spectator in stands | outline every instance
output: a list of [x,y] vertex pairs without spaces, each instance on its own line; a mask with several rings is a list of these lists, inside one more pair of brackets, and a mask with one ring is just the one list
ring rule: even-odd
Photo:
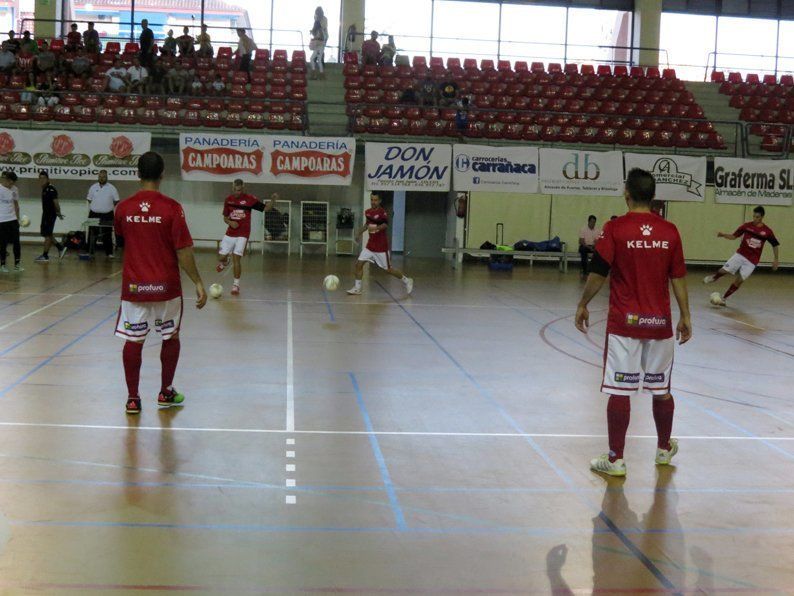
[[32,71],[27,74],[27,82],[20,95],[20,103],[27,104],[34,104],[38,97],[35,75]]
[[247,35],[244,28],[237,28],[238,39],[238,46],[236,51],[239,61],[239,70],[244,71],[249,71],[253,52],[257,49],[255,42]]
[[315,9],[314,18],[315,23],[319,23],[322,33],[323,47],[323,51],[320,58],[322,64],[324,64],[324,49],[328,39],[329,39],[328,26],[328,21],[327,17],[325,17],[323,8],[319,6]]
[[123,67],[121,59],[116,58],[113,67],[107,70],[105,74],[108,79],[108,87],[111,92],[121,92],[125,91],[126,87],[127,70]]
[[438,88],[432,78],[428,77],[422,81],[419,87],[418,97],[420,106],[438,106]]
[[211,38],[208,32],[208,26],[205,24],[201,24],[201,33],[196,38],[196,44],[199,46],[196,52],[197,56],[209,58],[213,57],[214,53],[214,49],[212,45]]
[[55,69],[57,62],[57,58],[54,52],[51,51],[47,42],[43,40],[41,47],[41,49],[37,57],[36,62],[39,73],[50,73]]
[[82,47],[82,36],[78,30],[78,25],[74,23],[70,26],[70,31],[67,37],[66,43],[65,47],[66,51],[75,52]]
[[88,22],[87,30],[83,32],[83,43],[85,48],[88,53],[99,53],[101,49],[101,44],[98,32],[94,28],[94,22]]
[[324,78],[324,73],[323,58],[326,41],[325,34],[320,20],[315,20],[314,25],[310,33],[311,37],[309,47],[312,52],[310,59],[311,71],[311,79]]
[[36,57],[33,53],[26,49],[20,49],[16,55],[16,68],[19,73],[24,73],[35,71]]
[[183,35],[179,36],[176,40],[180,56],[193,56],[195,52],[195,48],[194,45],[195,41],[192,35],[190,35],[190,28],[186,25],[183,29]]
[[154,35],[152,30],[148,26],[148,20],[144,18],[141,22],[142,31],[139,38],[140,58],[141,64],[147,67],[150,67],[152,62],[153,54]]
[[128,86],[128,91],[131,93],[141,93],[147,88],[148,72],[147,68],[141,65],[140,60],[136,55],[133,59],[133,63],[127,70],[126,78]]
[[29,31],[23,31],[23,37],[20,41],[20,50],[26,50],[34,55],[38,53],[39,49],[37,42],[32,38]]
[[71,71],[77,76],[81,78],[86,78],[90,73],[93,65],[91,60],[88,56],[85,49],[80,49],[74,58],[71,63]]
[[188,88],[188,81],[190,77],[189,73],[182,63],[177,63],[172,69],[168,70],[166,77],[166,81],[169,93],[175,95],[184,95]]
[[217,96],[221,96],[225,95],[226,91],[226,85],[223,81],[221,74],[214,74],[214,80],[210,83],[208,83],[208,91],[210,95]]
[[40,106],[52,107],[59,104],[60,100],[55,88],[50,80],[43,80],[37,87],[38,92],[37,105]]
[[439,84],[439,105],[443,107],[448,107],[457,105],[458,99],[458,94],[459,86],[454,80],[448,80]]
[[20,50],[20,41],[14,36],[16,35],[14,30],[10,30],[8,33],[8,39],[3,42],[2,46],[10,51],[15,54]]
[[380,59],[381,46],[377,40],[378,38],[378,31],[372,31],[369,39],[363,42],[362,47],[362,60],[364,65],[377,65]]
[[394,58],[397,50],[393,36],[389,35],[387,43],[386,43],[381,46],[379,63],[382,65],[386,65],[390,66],[393,65]]
[[348,27],[347,34],[345,40],[345,52],[351,52],[355,51],[357,42],[357,36],[359,35],[356,24],[354,23]]
[[200,77],[197,73],[193,75],[190,86],[190,91],[191,95],[198,96],[203,95],[205,87]]
[[469,129],[470,107],[469,97],[463,97],[458,104],[455,117],[455,123],[459,134],[462,135]]
[[579,234],[579,252],[581,259],[581,278],[584,279],[587,277],[589,270],[589,257],[593,254],[595,243],[601,233],[600,229],[596,227],[597,217],[591,214],[588,218],[587,225],[581,228]]
[[175,56],[177,48],[177,41],[173,34],[173,29],[168,29],[167,35],[162,44],[160,48],[160,52],[161,56]]
[[0,48],[0,72],[6,73],[10,73],[14,69],[16,62],[16,56],[3,44]]
[[162,60],[157,60],[151,68],[149,78],[148,77],[149,85],[148,92],[152,94],[166,94],[166,80],[168,69]]
[[409,87],[404,89],[401,95],[399,100],[399,104],[404,105],[417,105],[418,101],[415,89],[413,87]]

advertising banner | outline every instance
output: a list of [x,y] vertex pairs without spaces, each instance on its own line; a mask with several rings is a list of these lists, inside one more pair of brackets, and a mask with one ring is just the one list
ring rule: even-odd
[[453,148],[453,185],[455,191],[485,191],[511,193],[538,193],[539,152],[537,147],[497,147],[457,144]]
[[656,182],[656,199],[664,201],[678,201],[701,202],[705,200],[707,161],[706,157],[694,157],[678,155],[662,155],[625,153],[625,167],[626,175],[632,168],[639,168],[651,172]]
[[107,170],[110,180],[136,180],[138,159],[140,155],[151,149],[151,134],[126,132],[110,133],[71,131],[41,131],[10,129],[0,129],[0,169],[13,171],[21,178],[37,178],[40,170],[46,170],[52,179],[94,179],[101,169]]
[[542,193],[563,195],[618,196],[622,194],[624,185],[623,170],[623,155],[620,151],[598,152],[540,148],[540,189]]
[[754,160],[735,158],[726,158],[714,157],[714,168],[715,201],[719,203],[781,205],[791,205],[794,188],[794,160]]
[[451,189],[451,164],[452,146],[447,144],[422,144],[412,143],[400,144],[367,142],[365,149],[366,190],[413,190],[445,192]]
[[180,133],[180,166],[182,178],[186,180],[213,181],[228,181],[239,178],[247,182],[313,185],[351,185],[355,156],[355,138],[338,138],[287,136],[271,136],[244,134]]

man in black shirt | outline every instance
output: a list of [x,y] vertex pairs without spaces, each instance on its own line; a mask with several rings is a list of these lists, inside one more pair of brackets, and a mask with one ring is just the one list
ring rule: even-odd
[[142,65],[148,68],[152,67],[152,51],[154,40],[154,35],[152,30],[148,26],[148,20],[144,18],[141,22],[142,31],[139,38],[140,56],[140,61]]
[[21,44],[20,40],[15,37],[15,31],[12,30],[8,32],[8,39],[3,42],[2,44],[4,48],[13,53],[16,54],[20,51]]
[[60,259],[66,254],[67,247],[56,241],[53,233],[55,224],[57,218],[63,219],[58,199],[58,193],[56,188],[51,184],[47,171],[42,170],[39,175],[39,180],[42,190],[42,216],[40,230],[41,235],[44,239],[44,249],[42,255],[36,258],[34,262],[41,263],[45,263],[49,262],[49,257],[48,252],[53,244],[58,251]]

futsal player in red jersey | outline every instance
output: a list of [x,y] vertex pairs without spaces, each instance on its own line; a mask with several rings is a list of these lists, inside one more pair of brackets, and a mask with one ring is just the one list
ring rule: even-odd
[[753,221],[742,224],[733,234],[718,232],[717,237],[731,240],[742,239],[737,251],[717,273],[705,277],[703,281],[707,284],[712,283],[724,275],[730,274],[734,276],[734,281],[717,304],[721,306],[726,306],[726,299],[739,289],[743,282],[747,280],[760,261],[765,243],[769,242],[773,249],[774,257],[772,269],[777,271],[779,264],[779,242],[770,228],[764,224],[765,210],[763,206],[757,206],[753,211]]
[[351,295],[360,295],[362,291],[362,282],[364,267],[367,262],[375,264],[392,276],[402,281],[406,288],[407,294],[411,294],[413,287],[413,279],[408,277],[401,271],[392,266],[387,232],[388,228],[388,214],[381,204],[381,196],[375,192],[370,195],[371,207],[365,211],[366,225],[358,232],[360,237],[364,231],[369,231],[369,238],[366,246],[359,255],[356,265],[354,287],[346,292]]
[[274,193],[270,202],[266,205],[254,196],[246,193],[243,180],[237,178],[233,183],[233,193],[226,198],[222,214],[224,221],[228,227],[219,247],[219,260],[216,269],[220,273],[228,264],[228,256],[232,254],[234,280],[231,292],[232,295],[239,295],[240,291],[241,265],[241,259],[245,252],[245,248],[249,238],[251,229],[251,211],[256,210],[261,212],[273,209],[274,201],[278,199],[278,195]]
[[678,450],[678,441],[671,438],[675,402],[670,392],[674,345],[669,288],[671,284],[681,314],[674,337],[682,344],[690,339],[692,330],[685,277],[686,271],[680,235],[675,225],[652,213],[649,207],[655,194],[655,180],[649,172],[635,168],[628,173],[624,194],[629,210],[627,214],[605,223],[601,237],[596,242],[589,276],[576,312],[575,322],[577,329],[586,334],[589,324],[588,305],[610,276],[610,292],[602,391],[609,395],[607,410],[609,452],[591,461],[591,469],[613,476],[625,476],[624,447],[630,416],[630,397],[641,389],[653,395],[653,415],[657,431],[656,465],[668,465]]
[[197,298],[196,307],[202,309],[208,299],[195,262],[192,240],[181,205],[176,201],[160,193],[159,188],[164,169],[163,157],[151,151],[141,155],[138,164],[138,172],[141,183],[139,192],[119,203],[115,212],[115,233],[124,239],[124,254],[121,301],[115,334],[126,341],[123,350],[123,361],[128,392],[126,410],[127,414],[138,414],[141,410],[139,383],[143,344],[149,332],[153,329],[163,337],[160,357],[162,366],[161,389],[157,402],[162,407],[181,406],[185,398],[172,385],[179,357],[180,348],[179,331],[183,308],[180,266],[195,284]]

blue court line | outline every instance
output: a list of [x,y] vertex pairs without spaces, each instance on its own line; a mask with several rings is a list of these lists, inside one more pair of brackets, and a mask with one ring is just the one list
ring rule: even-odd
[[[397,301],[394,297],[380,282],[375,281],[383,290],[419,328],[445,355],[458,369],[499,412],[509,425],[521,433],[526,433],[517,422],[496,400],[441,344],[404,306]],[[611,532],[626,545],[632,544],[631,551],[647,570],[653,574],[666,589],[675,591],[676,587],[653,562],[649,559],[636,547],[631,542],[623,531],[601,510],[598,514],[610,522],[608,526]],[[573,481],[553,460],[532,437],[525,437],[536,454],[540,456],[565,484],[571,488],[575,488]],[[593,506],[582,496],[581,500],[588,506]]]
[[398,499],[387,467],[386,462],[380,447],[377,435],[373,434],[374,429],[361,392],[358,381],[354,373],[350,372],[348,374],[356,396],[357,403],[361,412],[368,434],[369,440],[377,463],[395,520],[396,525],[398,530],[403,531],[408,529],[401,506]]
[[117,315],[117,311],[114,311],[100,321],[85,332],[76,337],[53,354],[45,359],[24,375],[0,391],[0,397],[5,396],[8,392],[22,383],[66,350],[86,337],[113,317]]
[[332,306],[329,300],[327,292],[324,288],[322,291],[325,305],[327,309],[331,322],[335,322],[335,318]]
[[93,300],[67,315],[66,315],[35,333],[28,336],[0,352],[0,357],[5,355],[36,337],[46,332],[52,328],[75,315],[80,313],[101,300],[105,298],[112,293],[118,290],[114,289],[102,296]]

